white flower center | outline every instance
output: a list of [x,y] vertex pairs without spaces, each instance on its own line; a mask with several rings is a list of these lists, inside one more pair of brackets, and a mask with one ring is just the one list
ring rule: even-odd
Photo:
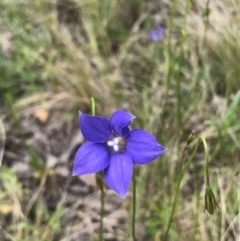
[[124,139],[121,137],[114,137],[113,139],[107,142],[107,145],[111,147],[112,147],[115,152],[119,151],[123,146],[124,148]]

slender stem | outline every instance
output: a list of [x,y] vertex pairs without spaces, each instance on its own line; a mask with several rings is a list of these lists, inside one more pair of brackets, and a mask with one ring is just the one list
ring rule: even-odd
[[[104,225],[103,221],[104,213],[104,200],[105,196],[103,184],[103,179],[100,173],[97,173],[96,176],[96,180],[100,188],[100,199],[101,203],[100,212],[99,229],[99,241],[103,241],[103,229]],[[90,99],[91,114],[94,116],[95,114],[95,100],[92,96]]]
[[[188,168],[194,157],[201,142],[203,142],[205,152],[206,162],[207,163],[206,165],[208,168],[208,160],[209,158],[207,145],[205,140],[203,137],[199,137],[197,141],[196,145],[192,154],[182,169],[178,177],[176,189],[172,207],[171,213],[168,221],[167,228],[163,236],[163,241],[169,240],[168,239],[168,235],[171,225],[173,218],[174,212],[175,214],[176,205],[178,200],[180,185],[184,174],[187,168]],[[208,171],[206,171],[207,175],[207,183],[209,182],[209,178]]]
[[91,113],[94,117],[95,115],[95,101],[93,97],[90,98],[91,109]]
[[5,142],[6,138],[5,129],[2,121],[0,118],[0,168],[2,163],[4,151],[5,146]]
[[135,172],[133,172],[133,197],[132,206],[133,204],[132,209],[132,235],[133,241],[136,241],[135,228],[136,211],[136,183]]
[[206,185],[209,186],[210,186],[209,174],[208,170],[209,162],[209,156],[208,147],[206,142],[204,138],[202,137],[200,137],[200,138],[202,142],[204,147],[205,157],[205,167],[206,181]]
[[103,228],[104,224],[103,226],[104,209],[104,199],[105,195],[104,190],[103,188],[100,188],[101,192],[101,202],[100,217],[100,221],[99,236],[99,241],[103,241]]
[[182,154],[180,166],[180,170],[182,170],[182,166],[183,166],[185,155],[188,148],[188,145],[186,144],[182,152]]

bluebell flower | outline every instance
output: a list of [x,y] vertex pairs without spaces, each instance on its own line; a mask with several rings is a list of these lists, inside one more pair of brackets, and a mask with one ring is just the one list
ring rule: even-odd
[[156,29],[149,32],[149,36],[152,40],[156,42],[159,41],[160,41],[164,38],[165,30],[163,27],[159,26],[156,28]]
[[80,112],[80,126],[83,136],[88,141],[79,148],[76,154],[73,169],[73,176],[88,174],[98,172],[104,169],[104,177],[108,186],[123,198],[125,198],[133,173],[133,165],[137,164],[141,165],[149,163],[165,152],[166,148],[159,144],[155,138],[149,133],[141,129],[130,130],[128,126],[135,117],[131,114],[121,110],[117,110],[111,116],[110,120],[102,117],[88,115]]

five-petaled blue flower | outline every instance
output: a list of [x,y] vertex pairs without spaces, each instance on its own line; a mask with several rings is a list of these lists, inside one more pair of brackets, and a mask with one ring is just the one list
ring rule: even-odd
[[159,26],[156,28],[156,29],[149,32],[149,36],[152,40],[156,42],[159,41],[160,41],[164,38],[165,30],[163,27]]
[[128,126],[135,117],[131,114],[121,110],[117,110],[112,115],[110,121],[108,119],[101,117],[88,115],[80,112],[80,125],[81,131],[87,142],[80,147],[77,152],[75,158],[73,170],[73,175],[80,175],[98,172],[99,171],[104,170],[104,175],[107,185],[119,195],[123,198],[125,197],[133,174],[133,164],[146,164],[152,161],[165,152],[166,148],[159,144],[155,138],[149,133],[143,130],[139,129],[130,130]]

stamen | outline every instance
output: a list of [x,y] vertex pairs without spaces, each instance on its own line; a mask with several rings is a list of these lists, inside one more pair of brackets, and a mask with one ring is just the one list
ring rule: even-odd
[[124,148],[125,144],[125,142],[123,138],[121,137],[114,137],[113,139],[108,141],[107,144],[108,146],[112,147],[113,151],[116,152],[117,152],[123,148]]
[[109,146],[114,146],[115,143],[112,141],[108,141],[107,144]]
[[114,145],[113,147],[114,151],[117,151],[115,152],[119,151],[119,146],[118,145]]
[[113,139],[114,144],[119,144],[120,140],[120,139],[121,138],[117,137]]

